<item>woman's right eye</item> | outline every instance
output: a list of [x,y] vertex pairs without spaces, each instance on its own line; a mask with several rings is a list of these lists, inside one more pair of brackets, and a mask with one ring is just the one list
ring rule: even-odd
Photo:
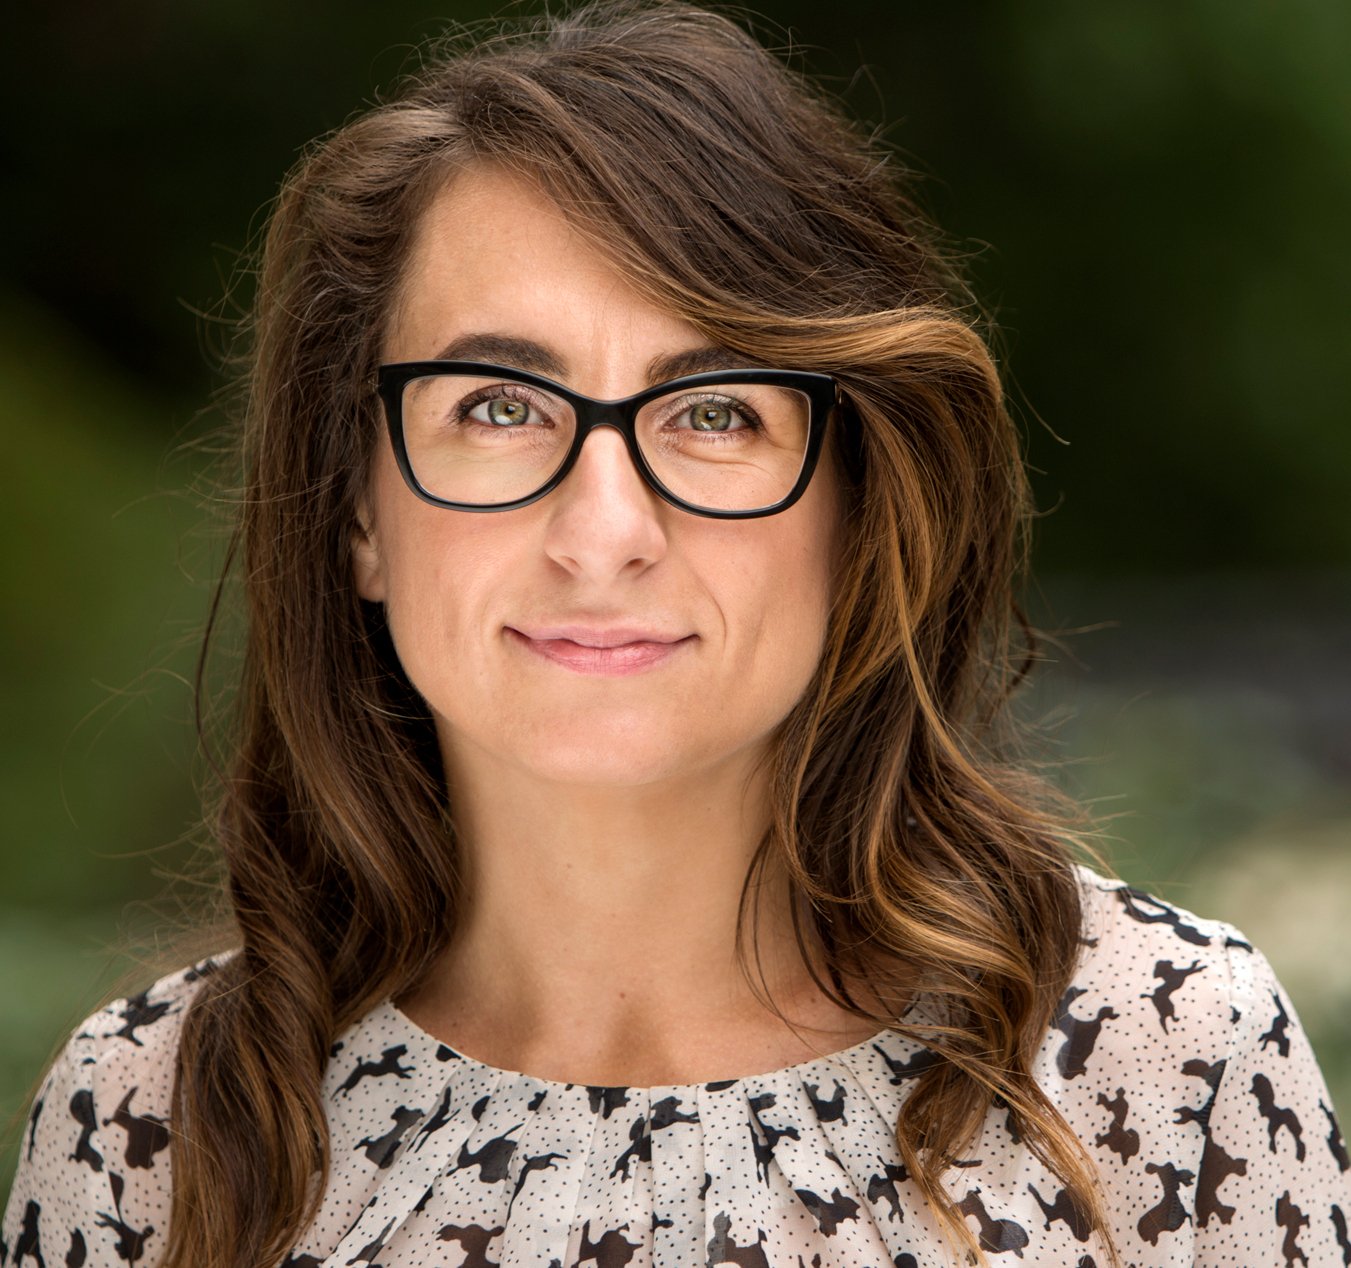
[[480,402],[471,408],[466,416],[475,421],[494,427],[510,427],[522,425],[531,421],[532,409],[526,402],[507,397],[494,397]]

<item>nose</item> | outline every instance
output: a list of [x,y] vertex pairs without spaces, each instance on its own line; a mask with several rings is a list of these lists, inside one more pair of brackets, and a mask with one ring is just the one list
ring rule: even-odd
[[604,583],[627,574],[638,575],[666,554],[666,504],[648,487],[630,454],[623,435],[611,425],[600,425],[588,435],[570,473],[543,503],[549,510],[545,544],[546,554],[580,579]]

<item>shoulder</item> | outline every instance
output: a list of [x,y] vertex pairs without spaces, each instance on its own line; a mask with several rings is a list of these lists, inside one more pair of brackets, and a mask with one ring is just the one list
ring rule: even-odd
[[1081,866],[1078,870],[1082,903],[1081,949],[1076,968],[1058,1003],[1042,1052],[1042,1073],[1070,1099],[1087,1096],[1091,1104],[1097,1092],[1130,1081],[1157,1088],[1163,1097],[1189,1090],[1194,1072],[1206,1072],[1232,1053],[1262,1012],[1275,1013],[1270,990],[1277,989],[1268,963],[1238,929]]
[[1264,954],[1237,928],[1082,868],[1084,922],[1082,959],[1054,1017],[1039,1074],[1097,1159],[1125,1248],[1146,1241],[1155,1246],[1190,1222],[1198,1263],[1275,1263],[1294,1259],[1332,1263],[1335,1245],[1345,1251],[1345,1213],[1351,1194],[1346,1175],[1351,1166],[1330,1093],[1298,1014]]
[[67,1040],[48,1069],[30,1110],[20,1138],[18,1165],[4,1222],[4,1243],[68,1251],[67,1262],[84,1262],[85,1253],[95,1254],[95,1262],[140,1258],[145,1249],[159,1244],[156,1231],[167,1227],[169,1200],[169,1115],[182,1020],[204,981],[216,971],[216,961],[207,960],[162,977],[140,993],[113,1000],[86,1018]]
[[1268,962],[1241,931],[1225,921],[1204,916],[1120,880],[1104,877],[1086,867],[1078,868],[1083,900],[1082,955],[1068,994],[1098,1001],[1100,1008],[1117,1013],[1114,1021],[1160,1043],[1167,1040],[1204,1047],[1208,1038],[1227,1047],[1233,1042],[1235,1029],[1259,1005],[1266,1006],[1261,993],[1274,982]]
[[1089,953],[1084,960],[1092,960],[1099,939],[1103,939],[1115,955],[1130,957],[1169,954],[1203,960],[1226,960],[1233,951],[1253,952],[1253,946],[1240,930],[1224,920],[1201,915],[1191,909],[1116,878],[1106,877],[1083,865],[1077,867],[1084,909],[1084,941]]
[[83,1079],[99,1094],[100,1103],[115,1095],[120,1101],[134,1090],[136,1099],[167,1109],[182,1024],[204,981],[217,972],[218,960],[208,959],[165,975],[138,993],[113,1000],[85,1019],[72,1035],[53,1067],[53,1074],[61,1066],[84,1073]]
[[38,1098],[45,1104],[53,1091],[88,1099],[88,1110],[71,1111],[72,1118],[84,1118],[101,1132],[136,1118],[167,1118],[182,1023],[203,982],[217,971],[218,960],[208,959],[165,975],[138,993],[114,999],[86,1018],[75,1030],[51,1065]]
[[1057,1007],[1041,1054],[1042,1072],[1067,1100],[1097,1102],[1098,1095],[1132,1084],[1155,1092],[1156,1109],[1172,1116],[1201,1093],[1212,1093],[1227,1066],[1231,1085],[1240,1071],[1278,1061],[1281,1075],[1326,1097],[1322,1077],[1293,1005],[1263,952],[1231,923],[1207,917],[1129,885],[1080,868],[1083,903],[1082,949],[1078,966]]

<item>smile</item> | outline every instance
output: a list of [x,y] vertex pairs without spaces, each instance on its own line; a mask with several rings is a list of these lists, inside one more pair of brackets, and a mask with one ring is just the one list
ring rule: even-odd
[[563,637],[536,638],[526,635],[511,627],[505,627],[509,641],[543,659],[581,674],[620,676],[641,672],[670,660],[695,639],[694,635],[672,641],[637,640],[605,646],[591,646]]

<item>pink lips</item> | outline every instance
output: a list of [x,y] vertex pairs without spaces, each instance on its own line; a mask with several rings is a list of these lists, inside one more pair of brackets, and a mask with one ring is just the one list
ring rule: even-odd
[[628,628],[588,629],[577,627],[554,627],[537,629],[528,634],[506,626],[511,641],[546,659],[580,673],[604,675],[625,675],[642,671],[669,659],[695,637],[668,638],[655,632]]

